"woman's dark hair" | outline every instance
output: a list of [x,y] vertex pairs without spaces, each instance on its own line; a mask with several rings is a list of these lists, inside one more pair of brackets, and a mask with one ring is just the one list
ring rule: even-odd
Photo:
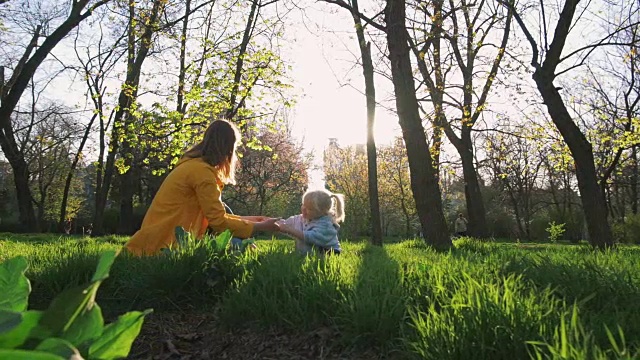
[[236,149],[241,137],[238,128],[230,122],[225,120],[215,120],[210,125],[205,132],[203,140],[194,146],[185,153],[185,157],[196,158],[201,158],[208,164],[217,168],[220,174],[220,180],[229,184],[235,184],[235,172],[237,160],[236,153]]

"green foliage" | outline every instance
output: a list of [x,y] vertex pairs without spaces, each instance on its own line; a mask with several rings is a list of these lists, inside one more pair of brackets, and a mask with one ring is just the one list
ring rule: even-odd
[[117,251],[106,251],[101,256],[89,284],[68,288],[56,297],[45,311],[26,310],[30,291],[30,283],[25,275],[28,265],[25,257],[17,257],[3,262],[0,266],[0,292],[7,295],[0,303],[0,358],[23,359],[116,359],[126,357],[141,328],[144,318],[151,310],[127,313],[105,327],[101,309],[95,302],[96,293],[100,285],[108,276],[117,255]]
[[613,224],[612,228],[614,237],[617,241],[621,243],[632,244],[640,244],[640,214],[631,214],[626,216],[622,222],[617,222]]
[[354,237],[367,233],[370,228],[369,217],[370,219],[370,211],[368,195],[367,165],[365,153],[356,146],[340,147],[336,144],[332,144],[324,151],[324,169],[326,185],[329,191],[345,194],[345,218],[347,219],[340,229],[343,236]]
[[552,340],[548,342],[542,341],[529,341],[528,344],[532,345],[531,358],[538,359],[608,359],[612,358],[617,359],[636,359],[640,356],[640,352],[633,354],[627,346],[624,333],[620,327],[617,328],[618,335],[613,334],[605,325],[607,337],[609,341],[608,348],[604,350],[597,344],[593,335],[585,329],[579,318],[577,306],[573,306],[573,308],[562,314],[559,325],[554,328]]
[[[232,251],[228,249],[215,255],[215,246],[205,247],[206,242],[194,241],[192,247],[175,248],[170,252],[158,256],[144,257],[136,257],[124,252],[118,256],[110,272],[110,279],[103,284],[97,298],[106,316],[111,318],[123,312],[142,308],[153,307],[156,311],[175,310],[175,304],[184,304],[186,310],[196,306],[200,310],[212,308],[216,301],[232,282],[237,272],[237,258],[244,256],[241,251]],[[107,250],[117,250],[129,239],[122,237],[84,238],[60,238],[49,235],[16,235],[0,234],[0,259],[7,254],[14,256],[21,254],[28,257],[30,265],[27,275],[31,280],[33,289],[30,302],[35,309],[45,309],[52,300],[53,295],[72,287],[91,281],[99,254]],[[253,241],[245,240],[245,246],[249,246]],[[204,240],[211,240],[209,236]]]
[[[221,257],[227,255],[233,250],[230,246],[231,244],[232,234],[230,230],[227,230],[215,236],[207,235],[200,239],[195,238],[192,234],[181,227],[175,227],[175,234],[178,246],[168,249],[164,249],[164,254],[179,253],[189,253],[201,251],[205,251],[210,256]],[[251,239],[244,239],[239,249],[243,253],[252,243],[253,245],[255,241]]]
[[555,242],[559,240],[563,235],[565,231],[565,225],[564,223],[558,224],[557,225],[555,221],[549,222],[549,226],[546,230],[549,235],[549,239],[551,242]]
[[217,46],[228,46],[229,50],[211,51],[202,55],[207,64],[205,72],[196,66],[189,66],[186,83],[192,85],[185,89],[184,100],[186,111],[182,112],[159,103],[154,104],[152,108],[142,112],[136,128],[126,134],[139,134],[133,142],[148,150],[148,157],[144,161],[151,164],[154,175],[161,175],[177,163],[184,150],[202,139],[206,127],[212,119],[227,116],[228,110],[235,109],[236,113],[232,120],[242,128],[245,143],[249,148],[264,149],[257,137],[253,135],[258,122],[270,123],[274,120],[265,118],[268,114],[272,114],[289,107],[294,101],[290,95],[291,86],[286,81],[286,69],[285,64],[276,51],[254,42],[254,38],[242,58],[239,81],[235,82],[239,53],[238,39],[231,37]]
[[201,239],[197,239],[190,233],[186,231],[181,227],[175,227],[175,233],[178,246],[163,251],[165,255],[174,258],[189,256],[203,259],[201,272],[206,278],[206,286],[218,294],[223,292],[233,281],[239,274],[241,270],[237,265],[240,256],[255,243],[253,239],[244,239],[241,243],[239,249],[232,249],[231,244],[232,234],[228,229],[216,236],[210,235],[206,235]]
[[27,267],[27,261],[23,258],[19,257],[5,261],[0,269],[0,291],[3,295],[3,299],[0,300],[0,309],[17,312],[21,312],[27,310],[28,300],[28,296],[31,290],[29,281],[24,276],[24,272]]
[[[556,320],[554,312],[558,305],[548,289],[540,292],[527,286],[527,282],[517,276],[513,275],[481,281],[463,272],[460,276],[433,278],[432,299],[428,307],[416,306],[409,311],[412,326],[416,333],[415,338],[409,344],[422,358],[429,359],[456,358],[503,358],[504,354],[526,354],[526,340],[545,335],[545,325]],[[460,342],[467,345],[461,347]]]

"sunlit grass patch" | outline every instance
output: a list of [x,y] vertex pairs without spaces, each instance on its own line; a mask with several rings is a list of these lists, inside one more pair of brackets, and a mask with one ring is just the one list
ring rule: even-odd
[[[454,241],[454,248],[446,252],[436,252],[419,239],[392,243],[380,248],[361,242],[344,242],[344,253],[338,256],[306,257],[295,254],[292,240],[258,240],[258,250],[239,254],[218,251],[200,243],[182,251],[155,257],[139,258],[121,254],[113,265],[110,279],[104,283],[99,300],[107,314],[137,308],[152,307],[158,311],[217,313],[220,324],[229,327],[281,328],[295,333],[325,328],[335,335],[334,344],[352,349],[378,349],[381,355],[392,358],[477,359],[562,358],[633,358],[640,344],[640,313],[637,309],[640,297],[640,247],[622,247],[615,251],[597,252],[580,245],[498,243],[463,238]],[[127,239],[119,238],[104,239],[21,237],[11,235],[0,242],[6,256],[25,255],[30,260],[34,294],[44,305],[53,292],[86,281],[100,252],[110,248],[119,248]]]

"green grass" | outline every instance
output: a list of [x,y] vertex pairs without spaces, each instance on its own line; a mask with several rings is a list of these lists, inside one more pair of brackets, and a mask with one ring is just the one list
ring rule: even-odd
[[[204,249],[151,258],[138,259],[121,255],[113,266],[111,277],[103,284],[98,301],[106,312],[117,313],[137,308],[152,307],[158,311],[218,311],[220,321],[227,327],[277,327],[296,332],[328,327],[338,333],[337,346],[353,349],[375,348],[386,357],[440,359],[570,359],[639,358],[640,334],[640,247],[621,247],[616,251],[596,252],[582,245],[490,243],[462,239],[455,241],[455,250],[443,253],[436,252],[416,240],[393,243],[380,248],[363,243],[344,243],[344,255],[322,258],[305,258],[293,254],[292,240],[258,241],[259,251],[238,256],[215,257]],[[48,236],[23,236],[0,234],[0,257],[26,255],[32,264],[27,274],[33,285],[32,301],[43,306],[62,288],[84,282],[91,274],[100,250],[122,246],[126,238],[71,239]]]

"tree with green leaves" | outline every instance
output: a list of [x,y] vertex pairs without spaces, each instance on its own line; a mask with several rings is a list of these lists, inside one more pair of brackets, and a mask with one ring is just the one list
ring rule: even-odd
[[345,198],[345,221],[342,227],[346,234],[352,237],[366,235],[370,235],[369,212],[369,202],[366,152],[364,144],[352,146],[342,146],[333,140],[325,150],[323,156],[323,168],[325,176],[325,182],[328,189],[333,192],[344,194]]
[[246,135],[257,140],[259,147],[244,145],[238,150],[241,155],[240,166],[236,175],[237,183],[225,189],[225,200],[235,213],[240,214],[258,213],[276,217],[287,217],[300,211],[301,199],[308,185],[308,172],[311,162],[310,154],[305,154],[302,144],[294,138],[288,125],[280,120],[274,120],[275,126],[258,125],[256,130],[251,134]]
[[[394,227],[397,229],[395,233],[410,238],[414,235],[418,222],[413,194],[412,194],[408,160],[405,147],[402,138],[396,138],[392,144],[388,146],[383,146],[379,148],[378,155],[380,197],[385,205],[382,210],[383,228],[388,229]],[[386,231],[387,236],[391,234],[390,231]],[[397,224],[390,224],[393,222]]]

